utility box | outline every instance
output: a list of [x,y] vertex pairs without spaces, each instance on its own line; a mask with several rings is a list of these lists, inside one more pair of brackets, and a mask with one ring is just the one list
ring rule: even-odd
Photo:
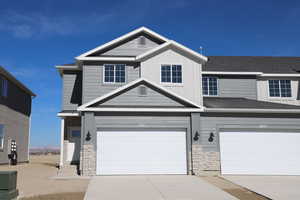
[[17,185],[17,171],[0,171],[0,199],[3,200],[13,200],[17,199],[19,192],[18,194]]

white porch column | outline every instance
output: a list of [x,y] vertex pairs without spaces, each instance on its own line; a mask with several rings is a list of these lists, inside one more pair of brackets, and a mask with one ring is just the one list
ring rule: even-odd
[[64,160],[63,156],[64,152],[63,153],[64,147],[64,137],[65,123],[65,119],[63,118],[61,118],[61,131],[60,146],[60,164],[59,164],[61,168],[63,165],[63,158]]

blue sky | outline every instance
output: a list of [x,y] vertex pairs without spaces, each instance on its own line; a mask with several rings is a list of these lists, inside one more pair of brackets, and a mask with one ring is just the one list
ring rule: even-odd
[[119,1],[94,1],[90,0],[82,1],[31,0],[14,2],[3,0],[0,7],[0,63],[30,88],[39,96],[33,100],[31,146],[59,145],[59,138],[60,122],[56,115],[61,108],[61,80],[54,66],[61,64],[73,62],[73,58],[84,52],[141,26],[145,26],[167,37],[198,51],[202,45],[205,55],[247,55],[270,56],[300,56],[300,1],[295,1],[263,0],[241,1],[203,0],[189,1],[185,0]]

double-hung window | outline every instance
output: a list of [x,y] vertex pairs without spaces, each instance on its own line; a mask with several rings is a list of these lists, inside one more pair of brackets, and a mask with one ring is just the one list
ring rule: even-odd
[[290,97],[292,96],[291,87],[291,80],[269,80],[269,96],[272,97]]
[[203,76],[202,79],[202,85],[203,95],[208,96],[217,96],[218,94],[218,84],[217,77]]
[[104,83],[125,83],[125,64],[105,64],[104,67]]
[[182,66],[180,65],[162,65],[161,68],[161,82],[164,83],[182,83]]
[[8,93],[8,80],[6,78],[2,77],[0,77],[0,96],[5,97],[7,97]]
[[4,125],[0,124],[0,149],[3,149],[4,147]]

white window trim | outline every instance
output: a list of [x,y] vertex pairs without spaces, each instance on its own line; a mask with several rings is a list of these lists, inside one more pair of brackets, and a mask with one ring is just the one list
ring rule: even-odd
[[[126,78],[127,74],[127,69],[126,64],[121,64],[125,66],[125,78],[124,82],[115,82],[116,72],[116,70],[115,69],[117,64],[103,64],[102,75],[103,84],[114,84],[121,85],[126,83],[127,81],[127,76]],[[113,65],[114,67],[114,81],[112,82],[106,82],[105,79],[105,66],[107,65]]]
[[[277,99],[292,99],[293,97],[292,82],[292,80],[286,79],[268,79],[267,82],[268,86],[267,91],[268,89],[268,96],[269,98],[274,100]],[[290,81],[291,91],[291,97],[282,97],[281,94],[281,87],[280,80],[288,80]],[[280,96],[270,96],[270,85],[269,81],[271,80],[278,80],[279,82],[279,90]]]
[[217,82],[217,94],[215,95],[210,95],[209,92],[210,91],[209,86],[209,82],[208,85],[208,94],[203,94],[203,75],[202,78],[201,82],[202,86],[202,95],[205,97],[215,97],[219,96],[219,78],[216,76],[206,76],[204,77],[211,78],[216,78]]
[[3,129],[2,128],[3,132],[3,136],[1,140],[0,138],[0,150],[3,150],[4,148],[4,141],[5,133],[5,129],[4,131],[5,127],[4,124],[0,124],[1,125]]
[[[174,86],[182,86],[184,81],[183,80],[183,65],[181,64],[161,64],[160,69],[160,82],[162,85],[169,86],[167,85]],[[180,65],[181,67],[181,83],[173,83],[172,80],[172,66],[175,65]],[[169,65],[171,68],[170,73],[171,71],[171,82],[162,82],[162,66],[166,66],[164,65]]]

